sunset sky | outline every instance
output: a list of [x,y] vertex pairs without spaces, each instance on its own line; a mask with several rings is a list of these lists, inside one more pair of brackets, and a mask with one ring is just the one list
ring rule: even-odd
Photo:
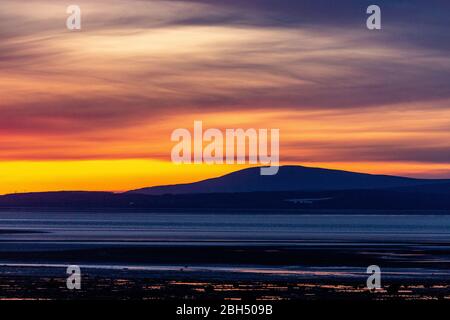
[[[100,190],[121,191],[149,186],[193,181],[216,176],[243,168],[236,165],[175,165],[171,163],[171,132],[179,127],[192,130],[194,120],[202,120],[205,128],[280,128],[281,164],[298,164],[356,171],[434,178],[450,178],[450,1],[405,1],[199,0],[140,1],[136,0],[65,1],[55,0],[1,0],[0,5],[0,193],[58,190]],[[366,7],[377,3],[382,9],[382,31],[366,29]],[[67,5],[78,4],[82,11],[82,31],[66,30]]]

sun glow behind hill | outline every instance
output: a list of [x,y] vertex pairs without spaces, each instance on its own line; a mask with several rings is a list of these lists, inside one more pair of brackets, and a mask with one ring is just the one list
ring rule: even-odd
[[238,170],[246,166],[175,166],[170,163],[171,133],[176,128],[192,128],[193,120],[201,120],[208,128],[279,128],[281,133],[281,163],[341,169],[361,172],[435,178],[450,178],[450,91],[450,57],[447,38],[448,26],[434,6],[419,7],[416,0],[399,6],[391,1],[379,1],[396,19],[386,19],[382,33],[369,33],[361,23],[366,11],[357,6],[332,6],[321,0],[312,2],[271,0],[259,2],[213,1],[77,1],[83,12],[82,32],[69,32],[64,27],[66,6],[55,0],[24,2],[3,0],[0,7],[0,193],[58,190],[98,190],[121,191],[156,185],[192,182]]

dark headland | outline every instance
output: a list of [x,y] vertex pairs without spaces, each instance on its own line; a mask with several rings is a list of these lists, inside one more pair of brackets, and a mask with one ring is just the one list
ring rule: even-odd
[[0,208],[36,207],[51,208],[78,208],[155,209],[266,209],[309,210],[313,209],[328,210],[450,210],[450,179],[419,179],[382,175],[376,175],[298,166],[282,166],[276,176],[261,176],[259,168],[244,169],[224,176],[188,184],[152,187],[129,191],[124,193],[71,191],[12,194],[0,196]]

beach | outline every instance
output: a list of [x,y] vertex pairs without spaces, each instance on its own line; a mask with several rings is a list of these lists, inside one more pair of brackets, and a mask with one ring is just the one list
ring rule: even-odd
[[[445,300],[450,298],[450,215],[402,215],[290,214],[274,213],[256,214],[252,212],[229,213],[135,212],[60,212],[16,210],[0,212],[0,299],[87,299],[144,300],[148,299],[227,300],[423,300]],[[82,279],[81,290],[70,290],[66,288],[67,268],[70,264],[80,266]],[[380,266],[382,288],[375,291],[366,288],[367,268],[370,264]]]

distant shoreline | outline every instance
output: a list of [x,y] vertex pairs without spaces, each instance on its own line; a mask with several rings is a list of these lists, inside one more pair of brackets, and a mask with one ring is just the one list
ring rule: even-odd
[[8,234],[39,234],[46,233],[48,232],[42,231],[27,230],[13,229],[0,229],[0,233],[1,235]]
[[288,214],[297,215],[362,215],[394,215],[410,215],[414,216],[431,215],[450,215],[450,210],[437,210],[433,209],[413,210],[406,209],[404,210],[385,210],[381,209],[377,210],[370,209],[261,209],[257,208],[253,209],[249,208],[161,208],[128,208],[106,207],[95,207],[91,208],[87,207],[0,207],[0,213],[5,212],[23,211],[32,213],[37,212],[55,213],[59,212],[70,213],[135,213],[149,214],[154,213],[181,214],[185,213],[190,214],[196,213],[201,214],[264,214],[278,215],[276,214],[284,215]]

